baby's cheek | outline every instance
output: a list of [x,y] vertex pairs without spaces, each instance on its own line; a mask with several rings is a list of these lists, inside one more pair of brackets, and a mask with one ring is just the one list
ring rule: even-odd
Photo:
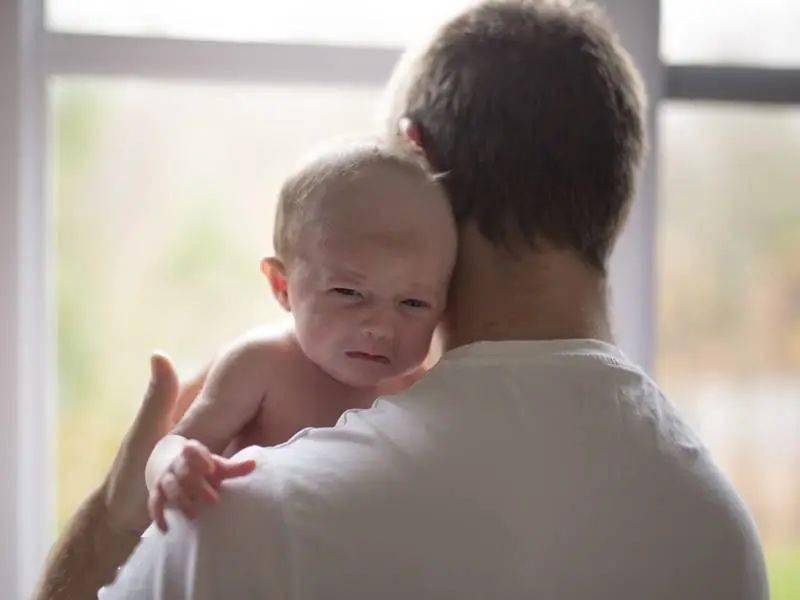
[[319,354],[323,352],[330,330],[329,321],[320,309],[304,311],[302,315],[295,315],[295,328],[297,336],[301,341],[305,351],[314,355],[312,358],[319,358]]
[[412,332],[412,338],[409,344],[409,360],[415,364],[421,364],[428,354],[432,338],[434,327],[428,323],[424,323],[417,327],[413,328],[409,328],[409,332]]
[[327,314],[331,312],[325,306],[318,303],[310,302],[303,306],[302,315],[296,315],[295,319],[298,326],[302,327],[308,335],[316,337],[330,328],[331,324],[336,322],[335,315]]

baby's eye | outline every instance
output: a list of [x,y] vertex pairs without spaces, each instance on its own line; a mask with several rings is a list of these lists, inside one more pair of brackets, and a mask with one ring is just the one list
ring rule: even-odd
[[335,294],[344,296],[353,297],[359,297],[362,295],[358,291],[348,288],[337,287],[330,290]]
[[410,298],[411,299],[406,299],[402,301],[404,305],[415,308],[429,308],[430,304],[422,300]]

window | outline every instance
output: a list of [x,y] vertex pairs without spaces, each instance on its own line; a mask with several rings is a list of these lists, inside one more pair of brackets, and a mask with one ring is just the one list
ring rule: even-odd
[[662,106],[660,144],[661,168],[658,277],[660,281],[657,379],[674,401],[681,406],[753,512],[769,558],[793,554],[800,560],[800,520],[796,511],[800,503],[800,345],[800,208],[797,199],[800,175],[793,163],[800,152],[800,108],[710,103],[669,102]]
[[772,598],[783,600],[800,596],[800,439],[800,277],[796,257],[800,255],[800,175],[795,163],[800,150],[800,50],[793,27],[800,14],[795,3],[775,1],[699,5],[681,0],[662,0],[662,54],[666,62],[666,96],[659,109],[659,170],[657,249],[657,328],[656,379],[693,425],[754,515],[766,552]]
[[727,0],[723,2],[698,2],[691,0],[662,0],[661,41],[662,55],[667,63],[737,64],[771,66],[797,66],[800,62],[800,40],[797,35],[797,24],[800,20],[800,3],[784,0]]
[[[0,197],[21,199],[0,205],[0,322],[8,326],[0,341],[0,431],[7,464],[0,481],[18,494],[0,497],[0,525],[14,542],[0,550],[0,576],[10,597],[27,597],[55,530],[105,469],[143,391],[149,350],[163,346],[186,374],[251,325],[281,318],[257,269],[257,259],[269,249],[275,188],[290,164],[315,143],[330,136],[370,127],[381,91],[401,48],[467,0],[411,1],[396,4],[350,1],[290,3],[232,0],[228,2],[12,0],[0,5],[0,156]],[[795,2],[739,0],[721,6],[678,0],[604,0],[623,39],[644,72],[661,121],[653,137],[660,169],[658,212],[654,211],[652,162],[648,163],[638,199],[611,268],[619,335],[627,354],[649,367],[704,438],[753,511],[766,544],[773,598],[783,600],[800,595],[798,399],[798,271],[790,257],[798,255],[797,168],[800,83]],[[663,65],[658,60],[659,7]],[[41,443],[51,428],[56,435],[49,446]]]
[[47,23],[53,30],[73,32],[219,40],[321,43],[373,46],[404,46],[423,31],[434,27],[454,11],[467,4],[469,0],[408,0],[404,2],[383,3],[358,0],[287,2],[265,2],[258,0],[230,0],[226,2],[195,2],[190,4],[183,0],[141,0],[137,2],[109,2],[101,0],[48,0]]

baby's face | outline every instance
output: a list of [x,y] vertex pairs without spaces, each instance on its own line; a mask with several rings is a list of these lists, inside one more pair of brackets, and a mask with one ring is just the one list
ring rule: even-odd
[[298,241],[298,251],[288,275],[289,302],[294,316],[297,337],[306,355],[335,379],[356,387],[369,387],[417,368],[427,356],[433,332],[445,307],[448,283],[455,256],[456,235],[446,200],[437,188],[396,170],[381,169],[358,181],[325,193],[340,195],[326,198],[319,205],[326,207],[304,230]]

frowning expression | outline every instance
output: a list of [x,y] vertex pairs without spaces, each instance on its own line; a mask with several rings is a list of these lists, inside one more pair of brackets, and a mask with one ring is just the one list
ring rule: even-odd
[[422,363],[428,353],[433,332],[444,310],[449,279],[455,254],[455,234],[446,201],[442,197],[420,198],[420,189],[410,189],[406,181],[388,179],[363,181],[340,192],[349,195],[346,202],[338,202],[336,214],[327,214],[306,227],[288,277],[288,294],[298,340],[306,355],[334,378],[353,386],[371,386],[414,369]]

